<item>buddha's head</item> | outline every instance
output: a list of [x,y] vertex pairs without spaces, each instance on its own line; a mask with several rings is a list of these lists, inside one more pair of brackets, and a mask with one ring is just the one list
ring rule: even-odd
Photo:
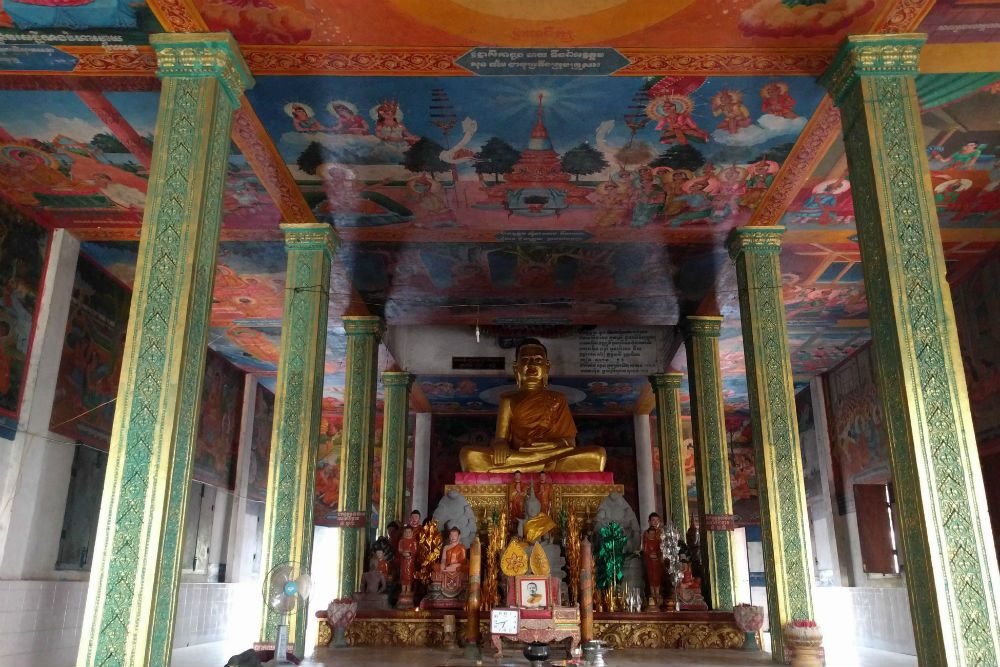
[[530,389],[544,388],[547,384],[550,365],[545,346],[536,339],[526,339],[517,348],[514,371],[518,387]]

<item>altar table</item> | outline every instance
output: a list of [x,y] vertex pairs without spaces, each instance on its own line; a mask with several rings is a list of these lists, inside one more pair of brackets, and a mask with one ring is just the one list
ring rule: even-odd
[[548,643],[570,639],[571,643],[567,653],[572,657],[573,650],[579,646],[581,639],[579,609],[575,607],[556,607],[551,610],[551,615],[533,614],[529,612],[526,618],[524,609],[518,623],[518,633],[514,635],[502,635],[496,634],[490,635],[498,658],[502,658],[502,639],[506,637],[512,641],[524,643],[539,642]]

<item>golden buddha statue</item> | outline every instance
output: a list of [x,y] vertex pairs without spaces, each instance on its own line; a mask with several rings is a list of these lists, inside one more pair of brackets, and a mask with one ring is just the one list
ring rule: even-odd
[[496,434],[492,446],[467,446],[460,451],[461,470],[469,472],[538,472],[542,471],[589,472],[604,471],[606,456],[604,448],[599,446],[577,447],[575,440],[577,431],[565,397],[562,393],[547,388],[550,364],[545,346],[535,339],[528,339],[517,347],[514,371],[518,389],[501,395]]

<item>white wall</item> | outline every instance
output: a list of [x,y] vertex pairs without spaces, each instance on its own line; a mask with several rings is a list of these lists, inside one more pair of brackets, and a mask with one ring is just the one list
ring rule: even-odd
[[56,560],[74,452],[74,443],[49,431],[57,374],[62,355],[80,242],[63,230],[57,230],[53,235],[32,342],[16,434],[12,443],[4,440],[2,447],[8,451],[4,468],[0,469],[0,577],[7,579],[49,578]]
[[915,643],[906,588],[838,587],[816,587],[814,591],[814,605],[817,622],[824,632],[824,646],[831,647],[855,644],[859,646],[915,655]]
[[[0,665],[23,665],[33,667],[72,667],[75,663],[81,634],[87,583],[63,581],[0,581]],[[249,627],[256,628],[259,623],[261,593],[256,584],[193,584],[180,585],[175,631],[174,648],[221,640]]]
[[207,583],[180,584],[175,624],[174,648],[216,641],[237,635],[255,634],[260,622],[260,613],[262,609],[262,592],[257,582],[233,584]]
[[0,581],[0,664],[8,665],[21,664],[36,667],[68,667],[74,664],[81,633],[87,582],[23,581]]

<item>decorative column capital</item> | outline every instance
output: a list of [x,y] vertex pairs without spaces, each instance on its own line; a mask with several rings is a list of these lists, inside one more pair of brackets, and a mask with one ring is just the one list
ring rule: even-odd
[[683,374],[678,372],[665,372],[653,374],[648,379],[655,389],[680,389],[683,378]]
[[738,259],[740,255],[747,252],[758,254],[779,254],[781,247],[781,239],[786,227],[780,226],[748,226],[734,229],[730,235],[727,245],[730,256],[733,260]]
[[342,318],[345,331],[348,336],[375,335],[381,332],[381,319],[376,316],[343,316]]
[[830,92],[835,104],[839,106],[850,86],[860,77],[914,75],[918,73],[920,51],[927,38],[925,34],[900,34],[896,35],[863,35],[849,36],[841,45],[833,61],[818,81]]
[[404,371],[384,371],[382,374],[383,385],[387,387],[404,387],[409,388],[413,381],[414,375]]
[[162,78],[176,77],[183,78],[216,78],[222,83],[228,97],[235,107],[240,106],[240,97],[246,89],[252,88],[255,82],[235,40],[229,32],[223,33],[165,33],[150,35],[150,42],[156,53],[158,66],[157,75]]
[[295,224],[281,223],[280,228],[285,238],[285,244],[286,250],[323,250],[332,259],[339,246],[339,239],[331,226],[325,223],[301,223]]
[[720,335],[723,316],[688,316],[685,321],[684,328],[685,338],[703,337],[711,337],[718,338]]

